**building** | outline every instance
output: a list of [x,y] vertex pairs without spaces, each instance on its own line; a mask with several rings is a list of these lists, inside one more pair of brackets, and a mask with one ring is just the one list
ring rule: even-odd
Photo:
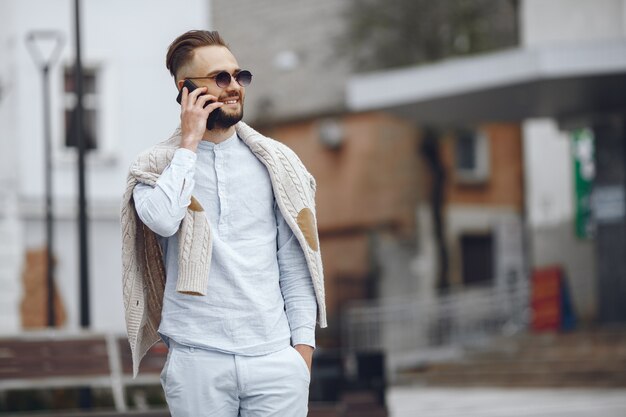
[[[224,35],[243,67],[253,70],[254,82],[248,90],[245,120],[261,131],[290,145],[318,179],[318,208],[321,245],[325,262],[331,330],[320,334],[327,345],[339,344],[341,316],[352,300],[434,299],[440,289],[464,290],[477,284],[496,288],[526,280],[529,270],[553,264],[562,265],[571,284],[576,311],[586,323],[615,313],[599,311],[599,306],[616,305],[622,287],[621,258],[624,163],[610,159],[622,153],[624,65],[624,4],[623,0],[519,2],[520,44],[516,49],[430,64],[354,75],[350,64],[335,45],[345,28],[346,2],[325,0],[313,3],[300,0],[250,3],[239,0],[187,1],[184,14],[172,13],[181,6],[170,0],[128,3],[83,1],[83,45],[87,92],[85,99],[88,124],[95,147],[88,158],[92,319],[94,329],[123,331],[123,311],[121,302],[118,207],[128,165],[135,153],[166,136],[178,122],[173,86],[163,64],[166,47],[175,36],[190,28],[212,27]],[[0,64],[0,114],[3,150],[12,147],[8,137],[19,138],[14,153],[3,153],[0,179],[7,184],[4,201],[13,201],[0,218],[13,225],[13,271],[19,270],[19,254],[43,246],[43,133],[41,129],[42,110],[23,97],[36,97],[40,89],[39,74],[22,42],[28,31],[41,28],[60,29],[68,39],[58,66],[52,72],[55,205],[58,255],[57,278],[70,329],[78,327],[78,296],[75,157],[65,126],[72,110],[72,12],[70,0],[54,3],[31,0],[1,4],[0,51],[12,57]],[[593,130],[598,158],[595,183],[605,189],[596,200],[596,238],[577,238],[573,231],[571,136]],[[22,298],[17,285],[6,305],[14,311]],[[16,275],[1,269],[0,278]],[[116,31],[108,26],[115,15]],[[149,7],[151,19],[141,18]],[[149,88],[137,95],[138,85]]]
[[[176,90],[164,64],[167,45],[185,30],[208,27],[209,3],[203,0],[174,1],[166,0],[132,2],[83,0],[81,6],[86,119],[86,129],[93,146],[86,159],[87,200],[89,221],[89,253],[91,330],[125,333],[122,297],[119,207],[129,165],[136,154],[156,142],[167,138],[178,123]],[[67,317],[63,328],[74,331],[79,328],[79,300],[76,154],[67,127],[76,98],[72,92],[74,47],[73,0],[3,1],[0,5],[0,49],[3,59],[0,65],[0,145],[3,149],[0,153],[0,227],[3,237],[0,247],[2,294],[0,332],[16,332],[25,313],[19,310],[23,301],[41,317],[46,307],[32,293],[23,291],[22,281],[28,254],[45,247],[44,203],[43,104],[41,100],[41,75],[25,45],[26,34],[34,30],[57,30],[66,38],[60,60],[50,71],[51,85],[52,164],[55,231],[56,285]]]
[[[534,269],[556,264],[562,267],[570,284],[576,312],[583,321],[589,323],[597,319],[604,322],[623,321],[624,270],[623,257],[616,254],[623,248],[623,211],[624,160],[616,155],[622,155],[624,92],[626,5],[623,1],[558,1],[544,2],[528,0],[520,3],[521,35],[522,43],[518,49],[476,57],[449,61],[421,68],[409,68],[354,77],[349,88],[348,100],[352,109],[358,111],[381,109],[392,110],[422,123],[448,124],[457,123],[475,124],[490,120],[522,122],[524,162],[525,206],[530,265]],[[596,227],[595,238],[585,231],[581,237],[575,234],[575,216],[589,217],[589,213],[575,213],[572,150],[572,137],[581,135],[585,128],[592,132],[596,149],[593,208]],[[593,157],[587,145],[588,172],[593,172]],[[372,95],[382,84],[387,87],[381,95]]]
[[[447,228],[441,238],[444,245],[437,244],[430,189],[435,180],[427,158],[427,137],[423,125],[402,114],[391,115],[384,106],[352,110],[348,85],[354,72],[346,56],[342,55],[337,43],[346,28],[347,2],[327,0],[321,2],[291,1],[251,4],[244,2],[215,0],[212,8],[213,26],[222,33],[239,59],[241,66],[252,70],[255,76],[253,85],[247,90],[246,118],[263,132],[287,144],[297,152],[317,179],[318,186],[317,205],[322,255],[324,259],[330,330],[320,333],[323,343],[334,345],[341,342],[340,328],[343,314],[353,301],[411,297],[433,298],[439,286],[460,287],[470,284],[495,282],[505,267],[523,275],[525,264],[520,230],[524,211],[521,128],[519,123],[486,123],[467,133],[478,150],[478,160],[471,159],[475,149],[468,149],[470,160],[456,162],[457,132],[453,129],[442,130],[440,167],[450,179],[444,186]],[[439,283],[440,263],[450,267],[445,282]],[[450,254],[448,262],[437,262],[440,245]],[[518,232],[514,235],[498,233],[505,230]],[[373,95],[387,89],[381,86]]]

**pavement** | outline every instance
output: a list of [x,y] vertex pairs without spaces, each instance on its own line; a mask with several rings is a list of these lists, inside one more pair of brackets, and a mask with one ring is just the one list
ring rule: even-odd
[[403,387],[390,387],[387,392],[387,405],[390,417],[453,417],[457,416],[470,417],[563,417],[626,417],[626,389],[552,389],[458,388]]

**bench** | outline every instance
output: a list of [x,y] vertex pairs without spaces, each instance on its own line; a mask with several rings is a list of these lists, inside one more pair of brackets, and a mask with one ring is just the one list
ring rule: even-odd
[[112,393],[116,411],[123,412],[128,410],[126,399],[126,388],[135,385],[151,385],[160,383],[159,376],[167,354],[167,348],[161,343],[154,346],[142,363],[142,372],[136,379],[132,379],[132,368],[130,349],[125,337],[109,334],[97,334],[88,332],[72,333],[53,331],[24,332],[17,336],[0,338],[0,391],[34,389],[69,388],[89,387],[96,388],[109,388]]
[[[168,410],[130,411],[126,399],[128,387],[160,385],[160,373],[167,357],[167,347],[162,343],[156,344],[142,361],[140,373],[136,379],[132,379],[132,359],[129,345],[125,336],[87,332],[71,333],[55,331],[33,331],[10,337],[0,337],[0,392],[14,390],[93,387],[111,389],[115,412],[76,411],[50,415],[81,417],[119,417],[123,416],[146,417],[169,417]],[[325,359],[322,355],[314,364],[309,417],[386,417],[387,413],[374,392],[338,393],[331,401],[316,399],[316,391],[320,391],[320,385],[339,391],[339,385],[331,383],[333,379],[343,378],[342,373],[330,372],[324,367]],[[327,364],[336,368],[341,358],[337,357]],[[21,411],[20,416],[29,416]]]

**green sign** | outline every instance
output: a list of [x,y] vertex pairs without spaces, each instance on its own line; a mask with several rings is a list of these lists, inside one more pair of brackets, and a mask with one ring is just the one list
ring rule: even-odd
[[594,139],[593,132],[589,129],[578,129],[571,133],[573,155],[575,195],[575,230],[578,237],[583,239],[593,237],[594,229],[591,200],[592,187],[595,174],[594,149]]

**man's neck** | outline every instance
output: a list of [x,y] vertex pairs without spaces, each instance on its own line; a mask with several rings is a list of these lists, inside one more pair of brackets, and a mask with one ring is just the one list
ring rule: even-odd
[[203,136],[202,140],[212,142],[218,144],[224,141],[230,137],[235,134],[235,127],[234,125],[226,129],[218,129],[206,130]]

